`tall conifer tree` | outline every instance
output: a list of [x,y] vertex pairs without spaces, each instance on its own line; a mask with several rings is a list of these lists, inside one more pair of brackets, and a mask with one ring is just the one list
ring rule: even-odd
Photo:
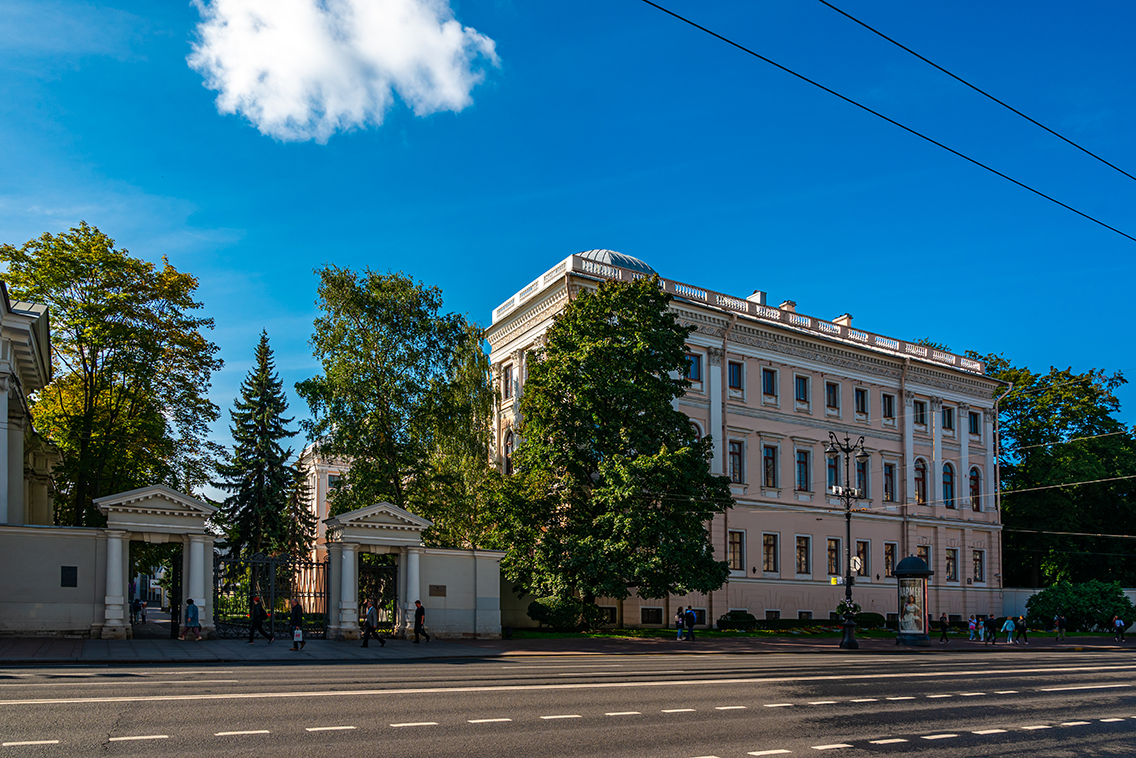
[[231,494],[222,504],[222,512],[232,550],[237,554],[245,551],[273,553],[294,549],[305,531],[310,535],[312,523],[294,518],[298,474],[287,462],[293,450],[284,448],[281,443],[298,432],[286,428],[294,419],[283,417],[288,407],[280,379],[275,371],[273,355],[266,332],[262,333],[256,352],[256,363],[242,384],[241,395],[230,412],[232,422],[231,433],[235,443],[232,456],[217,468],[224,479],[216,485]]

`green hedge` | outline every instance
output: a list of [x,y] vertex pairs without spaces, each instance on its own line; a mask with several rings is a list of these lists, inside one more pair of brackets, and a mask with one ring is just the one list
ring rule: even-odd
[[[781,631],[825,627],[836,627],[842,625],[843,619],[758,619],[745,611],[732,611],[718,618],[717,628],[721,630],[768,631]],[[884,616],[876,613],[867,612],[855,615],[856,625],[861,628],[882,628],[886,625]]]

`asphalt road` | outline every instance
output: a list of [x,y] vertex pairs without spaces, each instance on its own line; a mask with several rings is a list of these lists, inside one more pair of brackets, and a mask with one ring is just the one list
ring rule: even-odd
[[455,756],[658,756],[686,758],[833,753],[844,755],[935,754],[951,756],[1033,755],[1050,756],[1136,755],[1136,658],[1125,652],[1006,654],[983,650],[974,653],[928,656],[852,655],[693,655],[550,657],[369,664],[19,668],[0,670],[0,755],[309,755],[314,753]]

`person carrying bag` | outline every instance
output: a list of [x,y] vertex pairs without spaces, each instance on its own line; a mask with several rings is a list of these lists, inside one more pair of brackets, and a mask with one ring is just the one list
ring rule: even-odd
[[293,642],[293,646],[289,649],[292,651],[299,651],[307,644],[303,637],[303,610],[298,599],[293,598],[289,621],[292,632]]

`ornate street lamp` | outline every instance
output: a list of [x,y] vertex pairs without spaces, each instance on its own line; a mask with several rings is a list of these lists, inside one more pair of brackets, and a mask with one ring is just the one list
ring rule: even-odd
[[842,443],[834,433],[830,432],[830,442],[826,445],[825,452],[827,458],[836,462],[843,454],[845,470],[844,486],[834,484],[827,489],[828,493],[837,497],[842,501],[845,510],[846,536],[845,608],[842,639],[839,647],[843,649],[858,649],[859,645],[855,637],[856,626],[853,613],[852,588],[854,580],[852,568],[851,517],[853,502],[864,498],[863,490],[849,485],[852,481],[851,460],[853,453],[857,462],[867,462],[871,456],[863,449],[864,437],[860,436],[858,441],[853,444],[849,436],[845,436]]

